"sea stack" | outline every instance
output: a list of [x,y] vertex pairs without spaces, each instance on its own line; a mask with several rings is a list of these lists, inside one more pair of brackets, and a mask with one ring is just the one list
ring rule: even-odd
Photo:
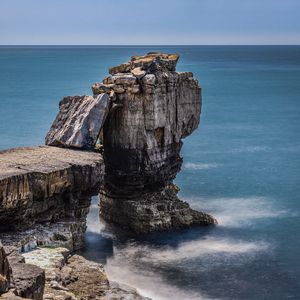
[[151,53],[144,56],[133,56],[130,61],[110,69],[111,76],[106,77],[102,83],[95,83],[92,87],[94,95],[105,93],[109,94],[113,107],[105,121],[102,134],[103,138],[105,173],[100,192],[100,214],[104,220],[135,232],[146,232],[186,227],[194,225],[205,225],[216,224],[216,220],[208,214],[191,209],[189,204],[178,199],[177,194],[179,189],[173,182],[176,175],[180,170],[182,163],[180,152],[182,145],[182,139],[191,134],[199,125],[201,109],[201,88],[191,72],[176,72],[176,65],[179,58],[177,54]]
[[105,77],[103,81],[96,83],[92,86],[93,96],[81,96],[65,97],[60,103],[59,112],[46,138],[46,145],[93,151],[98,141],[103,145],[97,149],[102,149],[104,166],[105,171],[100,183],[100,215],[106,221],[127,230],[139,233],[188,227],[195,225],[205,225],[216,224],[216,220],[208,214],[191,209],[189,204],[178,199],[177,194],[179,189],[173,182],[182,165],[180,154],[183,139],[192,133],[199,126],[201,109],[201,88],[191,72],[176,72],[176,65],[180,55],[151,52],[143,56],[133,56],[129,62],[113,67],[109,70],[110,76]]

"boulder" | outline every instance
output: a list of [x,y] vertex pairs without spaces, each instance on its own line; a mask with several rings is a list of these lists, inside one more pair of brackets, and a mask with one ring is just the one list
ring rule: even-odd
[[12,271],[12,278],[14,283],[15,291],[16,295],[24,298],[35,299],[39,300],[44,298],[43,297],[45,281],[45,274],[44,270],[37,266],[23,263],[14,263],[11,265]]
[[149,298],[143,297],[133,288],[114,282],[113,283],[109,281],[102,265],[98,263],[90,261],[78,255],[68,255],[68,250],[63,248],[38,248],[23,255],[28,263],[41,267],[45,269],[46,281],[44,299],[60,300],[83,299],[104,299],[108,300],[119,299],[145,300]]
[[109,73],[112,75],[114,75],[118,73],[124,73],[129,72],[130,68],[130,64],[129,63],[126,63],[122,64],[118,66],[113,67],[109,69]]
[[23,256],[19,253],[18,249],[12,246],[7,246],[3,247],[0,241],[0,265],[1,269],[0,280],[0,295],[8,291],[9,288],[11,288],[9,293],[7,293],[0,298],[15,299],[15,295],[24,298],[35,299],[39,300],[43,298],[44,287],[45,283],[45,274],[44,270],[37,266],[28,264],[25,264],[25,260]]
[[11,291],[8,292],[1,295],[1,300],[26,300],[26,298],[22,297],[20,297],[15,294]]
[[0,275],[0,295],[8,291],[9,286],[9,282],[8,281],[4,276]]
[[139,67],[132,69],[131,72],[136,78],[140,79],[145,76],[146,72],[146,71],[143,70]]
[[8,266],[7,254],[5,251],[5,249],[2,244],[0,239],[0,295],[8,291],[10,283],[9,264]]
[[77,299],[103,299],[110,300],[119,299],[142,300],[151,300],[151,299],[141,296],[135,289],[125,285],[109,281],[102,265],[88,260],[78,255],[74,255],[69,258],[66,267],[62,268],[62,273],[66,273],[64,269],[67,268],[67,277],[65,274],[64,279],[65,285],[69,292],[75,294]]
[[59,105],[59,112],[47,135],[45,140],[47,145],[81,149],[89,150],[93,150],[94,148],[108,113],[110,103],[108,94],[100,94],[93,96],[69,96],[64,98]]
[[114,84],[94,83],[96,84],[92,85],[92,90],[94,95],[106,93],[110,93],[110,91],[112,91],[115,86]]

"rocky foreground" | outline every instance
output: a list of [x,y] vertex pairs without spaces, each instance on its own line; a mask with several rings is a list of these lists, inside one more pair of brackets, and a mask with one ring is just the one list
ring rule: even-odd
[[179,56],[175,54],[149,53],[144,56],[133,56],[130,61],[110,69],[110,76],[92,86],[93,96],[67,96],[59,104],[59,111],[46,137],[46,146],[12,149],[0,152],[0,242],[0,298],[13,299],[23,298],[36,299],[145,299],[132,288],[109,281],[102,266],[72,253],[83,245],[83,238],[86,228],[86,217],[89,210],[91,196],[100,195],[100,215],[106,222],[138,234],[147,232],[216,224],[217,222],[211,215],[194,210],[177,196],[179,189],[173,182],[182,165],[180,153],[184,138],[191,134],[199,125],[201,109],[201,88],[191,72],[176,72],[176,66]]
[[89,208],[91,196],[97,195],[104,172],[104,167],[102,157],[99,153],[45,146],[37,147],[18,148],[0,152],[0,283],[0,299],[26,299],[71,300],[92,298],[96,299],[148,299],[139,295],[135,289],[119,283],[109,281],[102,265],[89,261],[78,255],[70,255],[73,251],[82,247],[84,234],[86,229],[86,218]]
[[105,300],[122,299],[143,300],[150,299],[139,295],[134,288],[115,282],[109,281],[102,265],[89,261],[78,255],[70,255],[69,249],[58,247],[55,248],[49,247],[36,248],[35,250],[22,254],[14,247],[3,247],[0,242],[0,299],[32,299],[65,300],[88,299],[100,299]]

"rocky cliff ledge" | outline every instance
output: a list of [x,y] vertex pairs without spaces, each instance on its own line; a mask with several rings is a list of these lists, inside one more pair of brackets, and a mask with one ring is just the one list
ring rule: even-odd
[[110,69],[111,76],[106,77],[102,83],[96,83],[91,87],[95,95],[106,93],[110,95],[112,103],[118,108],[110,112],[104,124],[103,131],[105,174],[100,193],[100,199],[101,215],[105,220],[137,232],[145,232],[201,225],[215,224],[216,220],[208,214],[192,210],[188,204],[178,199],[177,195],[178,189],[172,182],[181,167],[182,161],[180,154],[183,139],[192,133],[198,126],[200,120],[201,104],[201,88],[191,72],[175,72],[176,66],[179,56],[174,54],[149,53],[144,56],[133,56],[130,61]]
[[[86,218],[89,208],[91,196],[98,194],[100,184],[104,171],[102,156],[98,153],[59,148],[57,147],[42,146],[30,148],[17,148],[0,152],[0,238],[9,245],[25,244],[26,240],[31,243],[38,240],[50,241],[59,240],[67,242],[68,248],[72,250],[77,249],[81,246],[83,235],[86,229]],[[16,231],[12,235],[9,231]]]

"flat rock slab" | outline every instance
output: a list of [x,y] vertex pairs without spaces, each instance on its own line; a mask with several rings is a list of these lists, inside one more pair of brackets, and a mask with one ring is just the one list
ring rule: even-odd
[[16,148],[0,151],[0,180],[14,176],[32,173],[43,173],[47,174],[53,172],[66,169],[74,165],[79,166],[87,166],[95,167],[96,164],[103,163],[102,154],[95,152],[84,151],[47,146],[38,146],[36,147],[26,147]]
[[57,215],[61,219],[73,213],[74,215],[77,208],[82,214],[85,207],[81,207],[84,199],[98,194],[100,185],[104,172],[104,165],[101,153],[46,146],[28,148],[18,148],[0,151],[0,232],[8,231],[18,229],[26,229],[31,227],[36,223],[57,221]]
[[45,140],[46,145],[59,146],[61,147],[93,150],[94,148],[109,111],[109,97],[106,93],[93,96],[69,96],[64,98],[59,104],[59,112],[48,133]]

